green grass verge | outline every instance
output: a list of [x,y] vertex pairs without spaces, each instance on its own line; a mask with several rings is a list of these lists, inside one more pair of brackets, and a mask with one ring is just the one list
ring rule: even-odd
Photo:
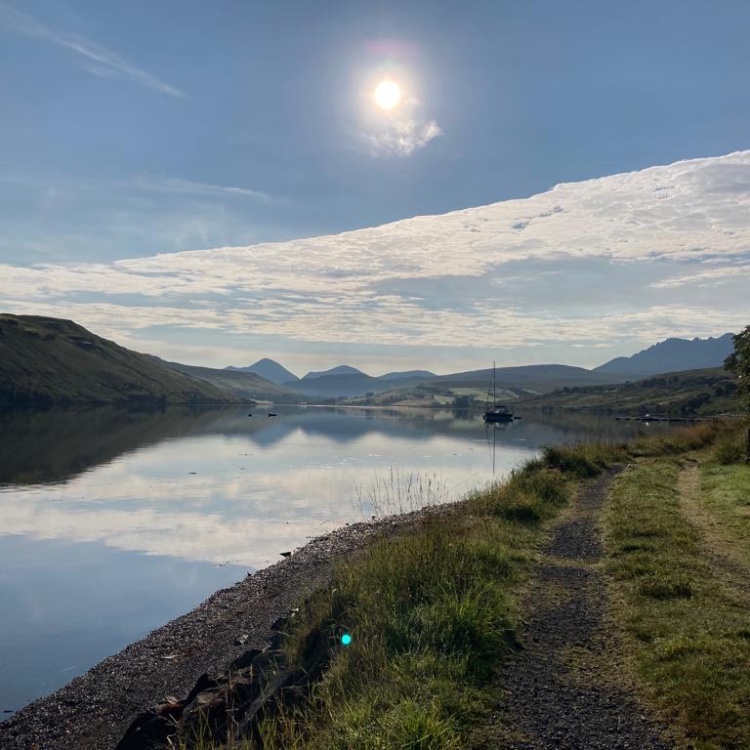
[[734,554],[743,559],[745,565],[750,566],[750,467],[741,463],[729,465],[710,463],[702,468],[702,489],[706,508],[712,513],[731,540]]
[[[316,685],[310,704],[268,720],[262,729],[265,749],[286,748],[381,750],[403,748],[427,750],[487,747],[481,728],[496,699],[495,671],[506,654],[517,646],[516,638],[518,594],[548,523],[567,504],[579,478],[595,474],[622,449],[588,445],[587,449],[549,448],[505,482],[420,521],[408,534],[376,542],[337,570],[331,588],[314,596],[304,608],[286,649],[292,664],[313,672],[326,662],[324,678]],[[339,641],[343,632],[351,634],[353,643],[345,648]]]
[[[643,459],[617,480],[606,517],[608,570],[612,578],[614,620],[621,623],[632,643],[635,665],[653,701],[684,737],[684,746],[702,750],[750,747],[750,622],[747,597],[725,580],[699,528],[688,521],[682,510],[677,479],[682,468],[677,458]],[[714,506],[723,505],[725,517],[746,501],[750,469],[743,466],[720,467],[712,463],[711,452],[692,454],[693,460],[706,461],[704,485]],[[681,438],[683,449],[704,448],[726,437],[723,428],[716,428],[710,441],[704,426]],[[669,452],[678,452],[673,441]]]
[[[562,472],[537,465],[516,473],[508,482],[437,515],[424,518],[411,533],[376,543],[337,571],[332,587],[309,602],[289,647],[292,662],[309,670],[317,669],[316,660],[333,658],[307,710],[266,725],[266,747],[376,750],[383,748],[469,748],[472,731],[492,704],[491,682],[496,665],[515,644],[516,594],[544,525],[568,500],[571,485]],[[345,631],[353,636],[351,645],[343,648],[338,637]]]

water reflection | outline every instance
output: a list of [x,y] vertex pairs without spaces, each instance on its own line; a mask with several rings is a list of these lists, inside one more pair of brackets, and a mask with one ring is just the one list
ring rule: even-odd
[[246,410],[191,411],[170,410],[160,414],[132,414],[107,410],[3,418],[0,457],[0,489],[1,533],[78,542],[101,542],[118,549],[213,563],[233,562],[253,569],[275,560],[281,548],[300,545],[308,537],[375,513],[401,510],[400,487],[392,487],[391,504],[367,505],[368,487],[377,487],[388,472],[433,479],[443,488],[424,500],[438,502],[450,500],[505,473],[542,444],[579,440],[593,436],[615,440],[644,429],[640,425],[586,417],[553,417],[488,427],[473,413],[458,419],[448,410],[382,411],[292,408],[274,418],[248,416]]
[[[423,501],[445,502],[494,476],[477,444],[479,421],[452,419],[449,413],[356,412],[337,410],[295,409],[274,419],[248,417],[245,411],[131,416],[106,413],[53,416],[50,425],[54,436],[47,435],[40,417],[20,422],[14,431],[6,422],[4,436],[19,447],[17,463],[11,463],[11,450],[4,453],[3,477],[7,485],[0,493],[2,533],[79,542],[102,542],[117,549],[215,563],[233,562],[253,569],[277,559],[279,551],[303,543],[305,538],[372,514],[402,510],[399,486],[392,487],[392,498],[376,507],[367,502],[369,486],[378,486],[382,475],[395,469],[404,476],[439,477],[441,489]],[[502,460],[507,469],[531,449],[507,446]],[[34,451],[45,451],[45,459],[33,466]]]

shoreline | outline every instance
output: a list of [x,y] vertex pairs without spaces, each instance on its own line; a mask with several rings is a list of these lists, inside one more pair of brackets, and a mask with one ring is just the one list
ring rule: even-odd
[[251,648],[265,649],[273,634],[272,625],[313,591],[327,584],[337,561],[364,548],[376,539],[396,534],[428,514],[452,507],[457,503],[446,503],[372,521],[346,525],[310,541],[287,558],[247,576],[230,587],[219,590],[191,611],[172,620],[102,661],[60,689],[27,705],[0,723],[0,745],[5,750],[31,750],[38,747],[47,750],[109,750],[117,744],[136,715],[170,696],[186,694],[202,674],[218,675],[226,672],[230,663]]

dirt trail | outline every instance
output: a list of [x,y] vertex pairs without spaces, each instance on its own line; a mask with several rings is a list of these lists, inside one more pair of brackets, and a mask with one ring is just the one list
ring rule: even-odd
[[599,564],[602,558],[599,518],[613,475],[605,475],[586,485],[567,512],[543,550],[538,572],[524,602],[524,627],[520,633],[523,648],[506,663],[500,676],[503,693],[498,706],[498,747],[514,750],[665,750],[670,747],[660,735],[659,727],[645,716],[617,664],[622,661],[616,640],[607,624],[605,580]]

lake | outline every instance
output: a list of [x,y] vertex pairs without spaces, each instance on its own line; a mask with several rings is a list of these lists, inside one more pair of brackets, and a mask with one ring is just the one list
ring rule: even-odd
[[533,455],[541,445],[595,438],[613,440],[636,436],[646,426],[593,417],[526,418],[509,425],[485,426],[479,414],[432,410],[371,410],[322,407],[278,407],[278,417],[261,410],[249,417],[246,407],[220,410],[170,409],[156,413],[132,413],[106,409],[0,416],[0,709],[6,717],[32,700],[52,692],[108,656],[252,572],[280,560],[280,553],[303,546],[308,540],[344,524],[458,498],[503,476]]

